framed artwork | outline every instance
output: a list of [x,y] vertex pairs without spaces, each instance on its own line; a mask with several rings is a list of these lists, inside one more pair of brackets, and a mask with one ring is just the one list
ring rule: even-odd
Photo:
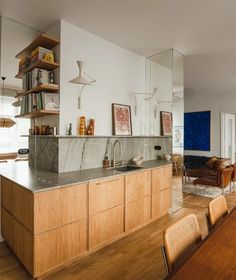
[[160,112],[161,129],[161,135],[164,136],[171,136],[172,134],[172,113],[163,111]]
[[43,107],[45,110],[49,110],[58,111],[59,109],[59,95],[54,93],[43,93]]
[[127,105],[117,104],[113,103],[112,106],[112,129],[113,135],[118,135],[123,136],[121,135],[130,136],[132,135],[132,131],[131,112],[131,107]]
[[209,111],[201,111],[199,112],[192,112],[184,113],[184,149],[187,150],[210,151],[210,140],[211,118],[211,112]]
[[184,127],[182,126],[173,126],[173,147],[183,147],[184,140],[183,136],[184,138]]

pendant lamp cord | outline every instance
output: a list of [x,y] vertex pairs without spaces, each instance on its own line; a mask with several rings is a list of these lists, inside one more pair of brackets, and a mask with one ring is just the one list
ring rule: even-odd
[[4,102],[3,98],[4,100],[5,88],[4,84],[6,77],[1,77],[2,81],[2,117],[3,115],[3,100]]

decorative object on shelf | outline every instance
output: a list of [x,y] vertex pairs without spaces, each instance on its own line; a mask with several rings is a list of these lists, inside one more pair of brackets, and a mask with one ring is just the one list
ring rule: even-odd
[[131,112],[131,107],[128,105],[117,104],[113,103],[112,106],[112,125],[113,135],[118,135],[123,136],[121,135],[130,136],[132,135],[132,131]]
[[69,128],[67,134],[68,135],[72,135],[72,123],[69,123]]
[[184,127],[182,126],[173,126],[173,147],[183,147],[183,143]]
[[86,134],[87,135],[94,135],[95,125],[95,120],[94,119],[90,119],[90,122],[87,129]]
[[131,164],[133,164],[139,166],[142,164],[143,160],[143,156],[137,155],[139,156],[135,156],[135,157],[131,159]]
[[52,63],[54,62],[54,54],[52,53],[46,53],[44,56],[44,60]]
[[47,110],[59,111],[59,96],[58,94],[50,93],[44,93],[42,94],[43,100],[43,107],[46,111]]
[[163,154],[163,159],[168,161],[171,160],[171,155],[169,154]]
[[[77,62],[79,69],[79,76],[75,78],[68,82],[76,84],[78,84],[82,85],[79,92],[78,103],[78,109],[81,109],[81,104],[82,92],[85,86],[88,85],[93,85],[91,84],[97,81],[83,71],[84,70],[85,62],[81,61],[77,61]],[[88,78],[88,79],[85,77],[86,75]]]
[[161,129],[161,135],[164,136],[171,136],[172,134],[172,114],[171,112],[167,112],[161,111],[160,113]]
[[[9,128],[13,126],[14,124],[15,126],[15,121],[9,118],[4,117],[2,113],[2,116],[0,118],[0,127],[3,128]],[[5,92],[5,81],[6,77],[1,77],[2,83],[2,107],[1,111],[3,112],[3,104],[4,100],[3,100]]]
[[86,131],[86,121],[85,116],[81,116],[80,119],[79,131],[79,135],[85,135]]

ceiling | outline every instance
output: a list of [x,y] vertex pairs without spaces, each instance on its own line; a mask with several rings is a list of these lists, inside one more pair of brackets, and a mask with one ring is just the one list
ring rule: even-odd
[[143,56],[149,56],[163,49],[174,48],[185,55],[185,87],[192,88],[199,94],[217,94],[234,93],[236,88],[236,38],[235,34],[236,18],[235,14],[236,8],[236,0],[230,0],[117,0],[50,0],[44,1],[20,0],[0,0],[0,14],[38,29],[43,30],[59,19],[63,19],[103,38]]

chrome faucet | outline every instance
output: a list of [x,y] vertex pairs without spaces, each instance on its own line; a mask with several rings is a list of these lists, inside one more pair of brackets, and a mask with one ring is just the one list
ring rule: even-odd
[[[112,167],[116,167],[118,165],[122,165],[122,159],[121,161],[122,151],[122,146],[119,140],[118,139],[114,141],[112,149],[113,161]],[[119,161],[116,161],[115,150],[117,144],[119,144]]]

